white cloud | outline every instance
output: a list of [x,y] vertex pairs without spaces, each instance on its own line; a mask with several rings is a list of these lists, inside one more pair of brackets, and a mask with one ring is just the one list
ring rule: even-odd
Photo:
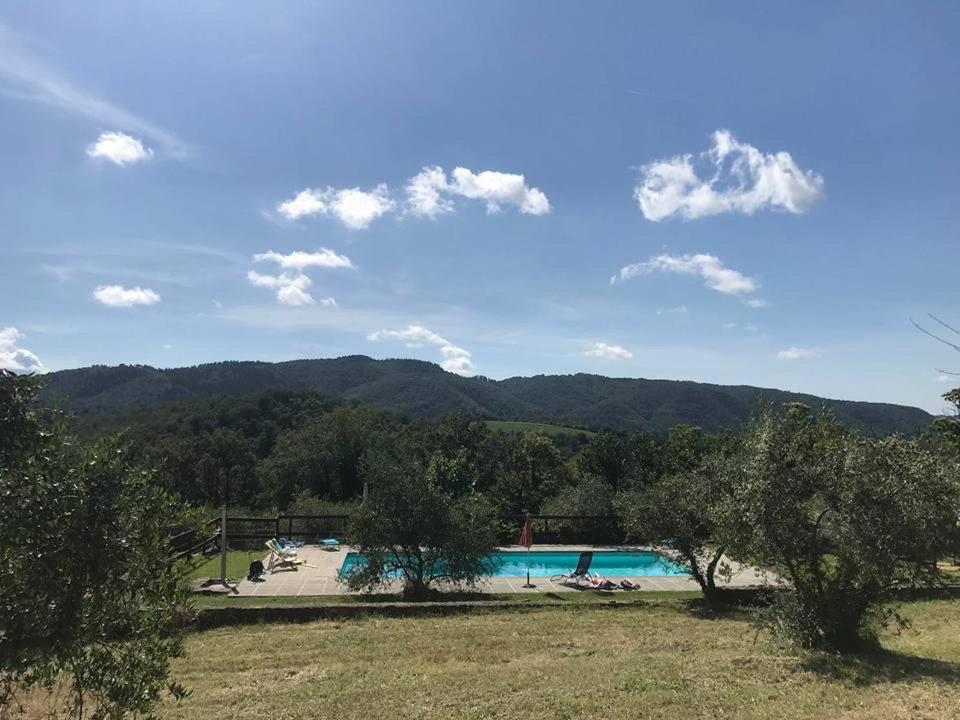
[[549,213],[551,209],[547,196],[540,189],[528,187],[522,174],[512,174],[493,171],[484,171],[475,174],[471,170],[458,166],[453,172],[453,192],[467,198],[484,200],[487,204],[487,211],[491,213],[499,212],[501,204],[514,205],[521,213],[533,215],[543,215]]
[[750,215],[762,209],[779,209],[798,214],[809,210],[822,196],[824,181],[816,172],[800,170],[788,152],[763,153],[751,145],[738,142],[729,130],[717,130],[713,135],[713,147],[696,156],[686,154],[652,162],[641,168],[641,179],[634,189],[634,196],[646,218],[654,222],[678,216],[688,220],[723,213],[738,212]]
[[790,361],[802,359],[807,359],[819,356],[820,353],[817,349],[792,346],[792,347],[779,351],[776,356],[778,360],[783,360]]
[[277,211],[288,219],[295,220],[302,217],[318,213],[325,214],[328,210],[327,204],[318,192],[310,189],[306,189],[297,194],[294,198],[281,203],[277,207]]
[[[527,185],[524,175],[490,171],[475,172],[463,167],[454,168],[449,178],[445,170],[438,166],[427,166],[407,181],[405,213],[414,216],[432,218],[455,211],[454,197],[483,200],[489,213],[498,213],[505,204],[513,207],[523,214],[544,215],[551,211],[549,200],[541,190]],[[333,215],[351,230],[367,229],[375,219],[399,209],[386,184],[381,184],[369,191],[352,188],[306,189],[276,206],[277,213],[288,219],[295,220],[312,215]]]
[[121,128],[148,137],[161,144],[170,155],[177,158],[184,158],[190,155],[190,148],[174,134],[118,106],[112,104],[85,91],[39,60],[23,46],[18,36],[0,23],[0,93],[9,98],[44,103],[62,110],[91,119],[102,125]]
[[338,254],[330,249],[322,247],[314,252],[294,251],[285,255],[271,250],[264,253],[255,254],[252,259],[256,262],[263,261],[272,261],[278,263],[284,270],[291,269],[301,271],[306,268],[311,267],[336,268],[355,268],[348,256]]
[[688,308],[684,305],[678,305],[680,306],[661,308],[657,309],[656,314],[659,315],[684,314],[688,313]]
[[335,298],[321,298],[318,302],[306,289],[312,285],[312,279],[302,272],[305,268],[313,267],[332,268],[355,268],[348,256],[338,254],[327,248],[320,248],[314,252],[294,251],[285,255],[272,250],[254,255],[252,259],[256,262],[268,261],[277,263],[285,271],[278,275],[265,275],[252,270],[247,273],[248,279],[253,285],[276,290],[276,298],[280,303],[295,306],[307,305],[317,303],[330,307],[336,306]]
[[725,329],[733,329],[737,327],[737,323],[733,322],[726,322],[722,324],[722,328]]
[[439,347],[444,359],[441,363],[441,367],[449,372],[467,376],[475,374],[476,369],[470,352],[454,345],[438,334],[422,326],[416,325],[409,325],[405,330],[381,330],[370,333],[367,337],[368,340],[376,342],[393,339],[406,341],[407,347],[419,347],[425,344],[431,344]]
[[36,354],[24,348],[19,347],[19,340],[25,336],[14,327],[0,328],[0,369],[4,369],[19,373],[45,373],[47,370]]
[[549,213],[551,208],[548,198],[540,189],[527,185],[524,175],[490,171],[475,172],[463,167],[455,167],[449,180],[442,167],[434,166],[425,168],[407,182],[407,211],[413,215],[432,218],[453,211],[454,205],[451,196],[456,196],[485,201],[488,213],[498,213],[504,204],[514,207],[523,214],[542,215]]
[[633,358],[633,353],[618,345],[609,345],[603,342],[596,342],[592,349],[585,351],[584,356],[595,357],[612,360],[621,359],[629,359]]
[[395,203],[390,197],[389,190],[385,184],[380,184],[368,193],[357,188],[337,189],[329,187],[324,190],[307,189],[299,193],[293,198],[277,205],[277,211],[286,218],[293,220],[315,214],[333,214],[347,227],[354,230],[365,229],[375,220],[395,208]]
[[172,350],[173,348],[172,344],[165,344],[162,346],[162,350],[167,351]]
[[434,218],[442,214],[451,213],[454,209],[453,201],[442,195],[451,192],[444,169],[437,166],[423,168],[416,176],[409,180],[406,186],[408,211],[414,215],[423,217]]
[[145,148],[140,140],[121,132],[103,132],[95,143],[88,147],[86,152],[89,157],[108,160],[121,166],[149,158],[153,155],[153,149]]
[[394,202],[390,199],[388,190],[386,185],[380,184],[372,192],[364,192],[356,188],[339,190],[334,193],[330,204],[331,210],[345,226],[351,229],[366,229],[376,219],[394,208]]
[[100,285],[93,290],[93,297],[102,304],[114,307],[129,307],[137,305],[150,305],[160,302],[161,296],[151,289],[138,287],[128,288],[118,285]]
[[936,378],[936,382],[941,383],[951,383],[960,382],[960,378],[946,374],[941,374]]
[[247,273],[248,280],[255,286],[276,290],[276,298],[280,303],[295,306],[312,304],[316,301],[306,290],[312,283],[311,279],[303,273],[282,273],[278,276],[262,274],[252,270]]
[[[757,291],[760,286],[757,281],[725,266],[716,256],[705,254],[674,256],[667,254],[662,254],[644,262],[631,264],[620,269],[610,280],[610,284],[657,272],[697,275],[704,279],[706,287],[722,293],[737,296],[749,295]],[[767,302],[757,298],[751,298],[744,301],[752,307],[763,307]]]

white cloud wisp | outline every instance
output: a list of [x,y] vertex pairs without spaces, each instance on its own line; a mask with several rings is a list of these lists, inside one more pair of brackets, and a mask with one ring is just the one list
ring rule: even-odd
[[792,346],[784,350],[780,350],[776,356],[778,360],[791,361],[813,358],[819,356],[820,353],[817,349]]
[[788,152],[764,153],[749,144],[738,142],[729,130],[718,130],[713,133],[713,146],[699,155],[685,154],[655,161],[642,167],[640,180],[634,189],[634,196],[646,219],[657,222],[674,217],[690,220],[723,213],[741,213],[749,215],[764,209],[779,209],[795,214],[802,214],[811,208],[822,196],[824,183],[823,177],[810,170],[801,170]]
[[283,271],[278,275],[269,275],[250,270],[247,274],[248,281],[255,286],[267,288],[275,290],[276,299],[282,304],[296,306],[319,304],[328,307],[335,307],[338,303],[331,297],[316,299],[306,290],[312,285],[312,279],[302,271],[310,267],[355,269],[350,258],[323,247],[313,252],[295,251],[285,255],[272,250],[253,255],[254,262],[276,262]]
[[393,339],[406,341],[407,347],[416,348],[429,344],[437,346],[444,358],[440,367],[449,372],[470,377],[477,372],[470,352],[454,345],[440,335],[422,326],[416,325],[409,325],[405,330],[381,330],[370,333],[366,338],[370,341],[377,342]]
[[309,267],[336,268],[356,268],[348,256],[340,255],[324,246],[314,252],[294,251],[286,255],[271,250],[264,253],[255,254],[252,259],[256,262],[263,261],[272,261],[278,263],[280,267],[286,270],[296,270],[301,271]]
[[[666,254],[656,256],[647,261],[624,266],[610,279],[610,284],[626,281],[641,275],[649,275],[657,272],[696,275],[702,278],[706,287],[721,293],[740,297],[752,294],[761,287],[757,281],[731,268],[726,267],[717,256],[702,253],[677,256]],[[750,307],[759,308],[767,304],[764,300],[757,298],[744,299]]]
[[125,129],[150,138],[161,145],[170,156],[180,159],[190,156],[190,147],[174,134],[116,105],[112,104],[85,91],[39,60],[23,46],[16,34],[0,23],[0,94],[19,100],[41,102],[70,113],[90,119],[101,125]]
[[111,307],[130,307],[138,305],[151,305],[161,301],[161,296],[151,289],[138,287],[126,288],[120,285],[100,285],[95,288],[92,294],[96,301]]
[[592,349],[585,351],[584,355],[590,357],[595,357],[610,360],[629,359],[633,359],[633,353],[618,345],[609,345],[603,342],[596,342]]
[[47,369],[36,354],[25,348],[19,347],[19,340],[25,336],[14,327],[0,328],[0,368],[20,374],[27,373],[45,373]]

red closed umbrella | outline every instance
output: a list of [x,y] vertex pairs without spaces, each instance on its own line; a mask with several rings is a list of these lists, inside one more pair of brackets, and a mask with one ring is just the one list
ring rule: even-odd
[[529,512],[527,513],[525,519],[524,525],[519,540],[519,545],[526,547],[528,552],[527,573],[527,581],[523,588],[532,588],[536,587],[530,581],[530,550],[533,544],[533,533],[531,520]]

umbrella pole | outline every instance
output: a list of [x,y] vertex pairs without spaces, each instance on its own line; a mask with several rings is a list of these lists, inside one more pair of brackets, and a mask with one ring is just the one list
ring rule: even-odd
[[530,546],[527,549],[528,554],[527,559],[527,583],[522,587],[529,589],[535,588],[535,585],[531,584],[530,579]]

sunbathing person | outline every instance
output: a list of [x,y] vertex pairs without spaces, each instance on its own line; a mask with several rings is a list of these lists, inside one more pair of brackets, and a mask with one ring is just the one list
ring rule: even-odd
[[612,590],[617,588],[616,584],[602,576],[597,574],[589,576],[589,586],[591,589],[606,590]]

